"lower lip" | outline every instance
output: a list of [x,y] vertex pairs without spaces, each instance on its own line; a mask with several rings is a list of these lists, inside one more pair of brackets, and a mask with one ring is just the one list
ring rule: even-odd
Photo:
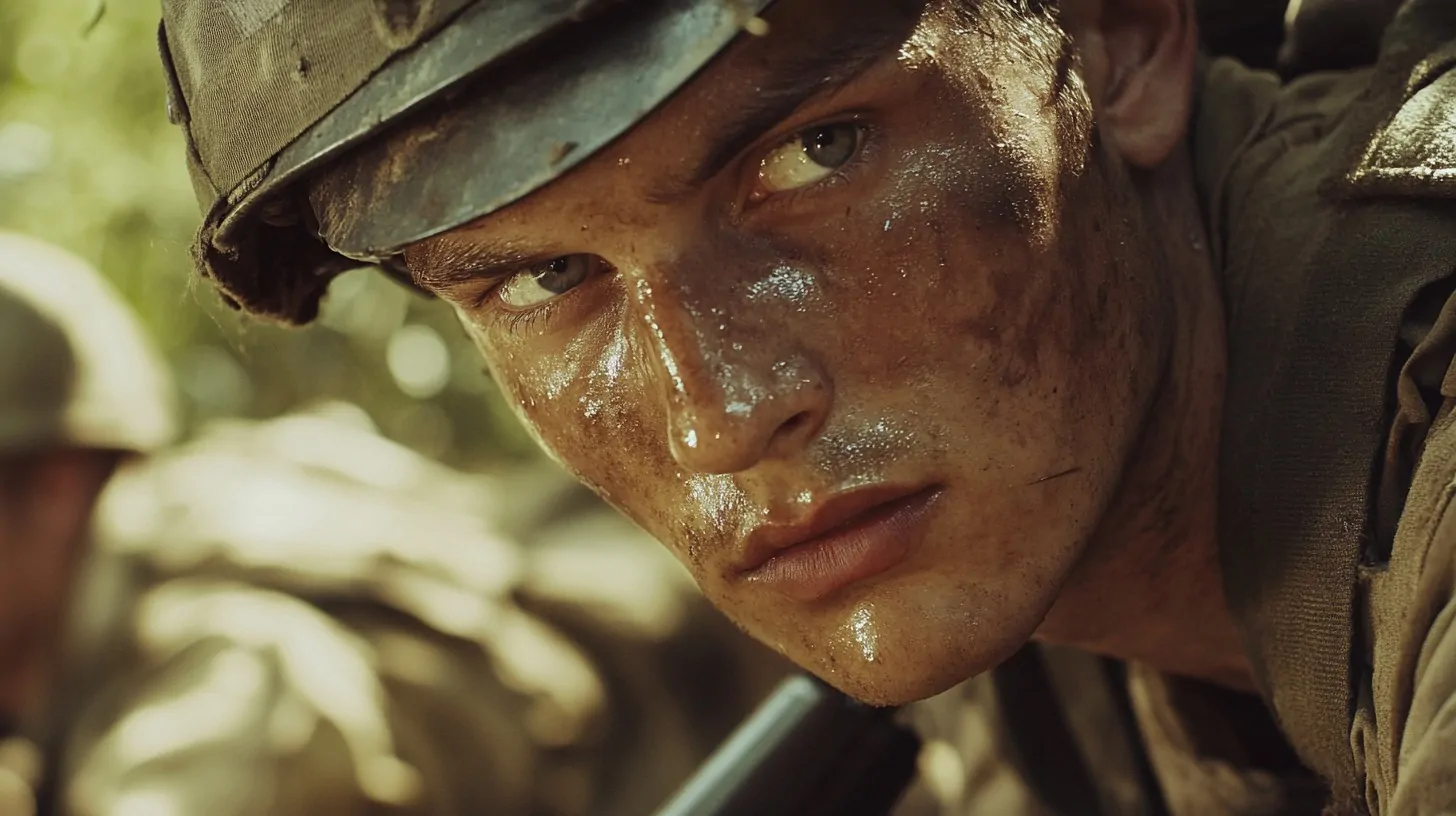
[[838,590],[886,571],[900,562],[914,545],[924,537],[931,509],[941,494],[940,488],[932,488],[878,507],[852,524],[784,550],[748,574],[747,580],[773,589],[794,600],[808,603],[822,599]]

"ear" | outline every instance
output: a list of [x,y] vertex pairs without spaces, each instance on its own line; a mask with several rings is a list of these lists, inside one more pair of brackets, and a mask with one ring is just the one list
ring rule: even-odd
[[1184,138],[1191,113],[1193,85],[1197,52],[1197,28],[1190,0],[1067,0],[1063,5],[1063,23],[1081,55],[1084,75],[1093,103],[1100,134],[1131,165],[1150,169],[1160,164]]

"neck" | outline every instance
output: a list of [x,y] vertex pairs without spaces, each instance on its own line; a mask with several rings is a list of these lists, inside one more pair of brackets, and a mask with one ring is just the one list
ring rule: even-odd
[[1172,181],[1154,179],[1150,211],[1168,214],[1155,223],[1161,235],[1178,236],[1168,247],[1172,336],[1162,386],[1149,411],[1147,423],[1129,462],[1121,490],[1037,635],[1041,641],[1062,644],[1247,691],[1255,689],[1252,673],[1224,596],[1217,541],[1217,463],[1225,364],[1224,317],[1200,216],[1192,203],[1190,175],[1185,162],[1158,171]]

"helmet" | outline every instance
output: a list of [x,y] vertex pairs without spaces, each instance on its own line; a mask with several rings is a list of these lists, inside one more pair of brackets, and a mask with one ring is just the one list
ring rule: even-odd
[[148,453],[172,439],[176,425],[170,378],[162,361],[131,312],[104,279],[85,262],[53,246],[12,233],[0,232],[0,350],[0,454],[52,446],[69,446]]
[[[186,132],[191,175],[205,213],[194,251],[198,268],[217,282],[231,305],[287,322],[308,322],[332,276],[364,261],[393,269],[401,248],[494,211],[547,184],[626,131],[683,85],[736,37],[772,0],[229,0],[221,3],[164,0],[160,42],[172,117]],[[297,182],[345,156],[345,175],[361,194],[330,210],[326,243]],[[430,160],[450,167],[450,173],[414,173],[382,160],[381,133],[423,121]],[[284,291],[264,285],[281,274],[297,284]],[[442,105],[467,92],[472,102],[446,112]]]

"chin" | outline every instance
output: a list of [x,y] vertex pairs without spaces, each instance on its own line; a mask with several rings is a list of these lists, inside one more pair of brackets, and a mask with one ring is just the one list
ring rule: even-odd
[[917,655],[902,661],[882,660],[872,664],[865,663],[848,670],[835,666],[826,671],[813,671],[818,677],[845,694],[865,704],[876,706],[901,706],[927,699],[946,692],[1009,659],[1026,641],[1014,640],[1005,648],[994,653]]
[[878,706],[900,706],[938,695],[1002,663],[1030,640],[1045,613],[1041,599],[1023,598],[1019,605],[1002,595],[954,585],[942,579],[880,588],[849,607],[834,633],[796,662],[842,692],[862,702]]
[[954,671],[929,672],[925,671],[899,672],[889,670],[880,673],[862,671],[815,674],[821,679],[841,692],[864,704],[881,707],[890,706],[902,706],[932,697],[950,690],[972,676]]

